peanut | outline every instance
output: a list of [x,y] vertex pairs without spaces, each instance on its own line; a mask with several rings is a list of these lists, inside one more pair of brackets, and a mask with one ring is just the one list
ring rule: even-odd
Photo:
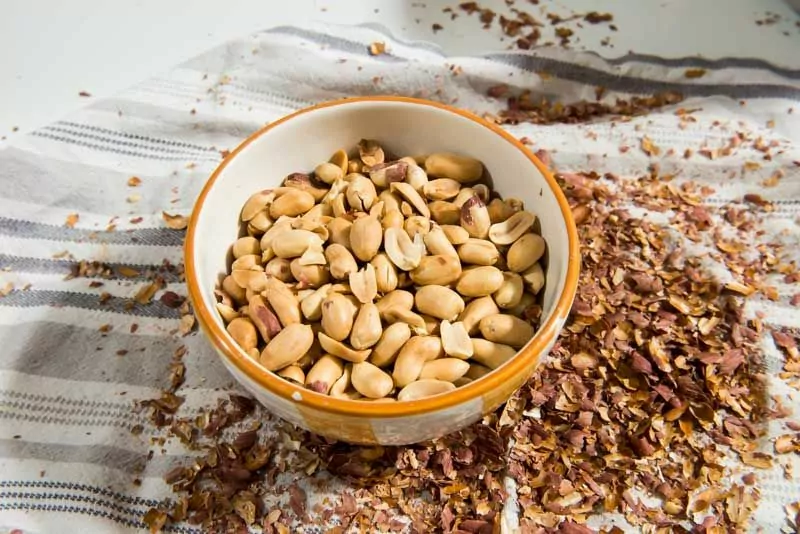
[[525,211],[520,211],[515,213],[505,221],[500,223],[492,224],[489,230],[489,239],[494,243],[498,245],[509,245],[515,241],[531,229],[535,221],[535,216],[529,212]]
[[315,201],[313,196],[308,192],[290,188],[272,202],[269,208],[269,214],[272,219],[276,219],[282,216],[287,216],[292,217],[303,214],[314,206]]
[[455,386],[453,383],[434,379],[427,379],[423,380],[419,380],[408,385],[401,389],[397,397],[398,401],[412,401],[448,392],[454,390]]
[[428,285],[447,285],[459,279],[462,274],[461,264],[457,258],[449,255],[434,255],[422,257],[417,267],[411,271],[410,276],[414,283],[421,286]]
[[256,347],[258,343],[258,337],[255,326],[253,324],[248,318],[241,317],[237,317],[230,322],[227,327],[228,332],[242,349],[246,351],[246,352]]
[[416,336],[410,338],[401,349],[395,361],[394,368],[392,375],[395,383],[398,387],[404,387],[418,379],[425,362],[431,361],[441,356],[443,352],[440,338],[432,336]]
[[377,399],[382,398],[388,395],[394,387],[394,383],[391,376],[376,366],[368,362],[362,362],[360,363],[354,363],[352,367],[351,380],[354,389],[364,396],[373,399]]
[[398,277],[396,269],[394,265],[385,253],[378,253],[370,262],[375,271],[376,284],[378,293],[386,294],[396,289],[398,284]]
[[471,237],[482,239],[486,238],[489,234],[491,224],[487,208],[478,195],[474,195],[463,204],[460,209],[460,222],[462,227],[468,232]]
[[344,364],[342,360],[329,354],[325,354],[318,360],[314,364],[308,372],[305,379],[305,384],[311,389],[320,393],[328,394],[335,382],[341,378],[344,373]]
[[330,354],[347,361],[356,363],[364,361],[369,357],[371,350],[368,349],[357,351],[349,347],[343,343],[328,336],[323,332],[318,332],[318,338],[322,349]]
[[544,255],[546,245],[544,239],[539,235],[532,233],[527,233],[519,238],[512,244],[507,253],[507,262],[509,270],[519,273],[525,271],[531,267]]
[[265,347],[260,356],[260,362],[267,370],[272,371],[279,370],[298,361],[310,348],[314,340],[313,330],[310,326],[296,323],[287,326],[280,331]]
[[463,360],[455,358],[441,358],[436,360],[424,363],[420,375],[420,379],[432,379],[441,380],[449,382],[453,382],[464,375],[469,370],[470,364]]
[[299,302],[293,293],[285,284],[274,278],[271,278],[266,281],[264,290],[266,299],[284,326],[301,322],[301,315]]
[[487,340],[499,343],[501,342],[516,348],[520,348],[526,344],[533,336],[535,332],[533,328],[530,324],[523,320],[508,314],[496,314],[485,317],[480,321],[479,328],[483,337]]
[[425,162],[425,169],[429,175],[446,178],[450,178],[463,184],[473,182],[481,178],[483,171],[483,164],[478,160],[470,157],[449,153],[435,153],[428,156]]
[[492,242],[484,239],[480,239],[470,238],[467,242],[461,245],[458,249],[458,255],[463,263],[486,266],[494,265],[498,260],[500,253]]
[[239,258],[246,255],[255,254],[260,256],[261,251],[259,241],[253,237],[240,237],[234,244],[232,248],[232,253],[235,258]]
[[241,214],[241,221],[250,221],[258,214],[262,212],[274,201],[275,193],[271,190],[265,190],[256,193],[250,196],[244,205]]
[[502,271],[492,266],[482,266],[464,270],[457,283],[456,287],[456,291],[462,295],[469,297],[478,297],[490,295],[499,289],[503,283],[504,279]]
[[361,305],[354,322],[350,336],[350,344],[354,349],[359,350],[370,348],[378,342],[382,333],[382,328],[381,321],[377,306],[371,302]]
[[522,277],[519,274],[512,272],[503,273],[504,280],[502,285],[493,293],[493,297],[498,306],[503,309],[508,309],[517,306],[521,300],[524,293],[524,285]]
[[352,251],[359,260],[364,261],[369,261],[378,253],[383,237],[383,233],[381,224],[376,216],[359,217],[353,224],[350,234],[350,240]]
[[305,373],[301,367],[295,364],[293,364],[288,366],[277,372],[278,376],[295,382],[299,384],[304,384],[305,380]]
[[508,345],[494,342],[479,338],[472,338],[473,350],[473,360],[491,369],[494,369],[500,366],[510,359],[516,354],[516,350],[512,347]]
[[492,297],[487,296],[485,297],[477,298],[469,302],[458,319],[464,326],[470,336],[475,335],[478,330],[480,321],[485,317],[500,313],[499,309]]
[[411,336],[411,330],[408,324],[401,322],[396,322],[387,327],[382,333],[378,342],[374,347],[370,359],[371,363],[379,367],[384,367],[390,365],[394,362],[401,347],[408,341]]
[[427,285],[419,288],[415,295],[415,306],[420,313],[427,314],[439,319],[454,321],[464,310],[465,304],[462,298],[454,291],[446,287],[439,285]]
[[458,225],[450,225],[444,224],[440,226],[452,245],[457,246],[466,243],[469,238],[469,233],[465,229]]
[[537,262],[531,267],[523,272],[521,275],[527,287],[534,295],[538,294],[544,285],[545,281],[544,273],[541,265]]
[[458,322],[452,323],[447,320],[443,320],[440,326],[440,333],[444,352],[449,356],[461,359],[468,359],[472,357],[474,351],[472,343],[466,328],[462,322]]
[[342,341],[348,337],[350,333],[358,310],[345,296],[339,293],[330,293],[322,303],[322,315],[321,322],[323,331],[332,338],[338,341]]

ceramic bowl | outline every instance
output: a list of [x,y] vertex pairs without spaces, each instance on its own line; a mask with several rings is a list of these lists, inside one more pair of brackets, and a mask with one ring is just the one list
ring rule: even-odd
[[[505,401],[533,374],[539,360],[551,349],[569,313],[576,289],[580,263],[578,238],[570,208],[549,170],[522,144],[504,130],[468,112],[434,102],[400,97],[361,97],[325,103],[293,113],[252,134],[221,163],[203,188],[191,217],[185,247],[186,280],[198,323],[235,379],[273,413],[294,424],[324,436],[353,443],[391,445],[410,444],[446,435],[473,423]],[[299,171],[308,172],[340,148],[351,149],[363,138],[375,139],[395,154],[419,154],[443,151],[461,153],[482,160],[491,175],[496,190],[503,196],[523,199],[526,208],[537,215],[547,245],[546,285],[541,294],[543,310],[541,326],[532,340],[504,365],[480,379],[445,394],[414,401],[385,403],[345,400],[322,395],[285,380],[262,368],[235,344],[215,309],[214,288],[226,270],[230,246],[238,236],[240,208],[253,192],[278,186],[286,175]]]

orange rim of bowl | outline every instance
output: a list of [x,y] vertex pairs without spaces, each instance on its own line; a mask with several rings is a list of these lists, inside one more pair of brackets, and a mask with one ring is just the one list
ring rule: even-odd
[[[392,418],[433,412],[454,407],[484,396],[497,389],[514,376],[524,372],[555,339],[570,311],[577,287],[580,267],[580,256],[577,230],[566,198],[548,168],[523,144],[503,129],[469,112],[436,102],[414,98],[394,96],[370,96],[339,99],[322,103],[294,112],[262,128],[248,137],[221,162],[201,191],[192,213],[185,242],[185,266],[188,291],[198,322],[218,351],[254,382],[285,400],[331,413],[355,417]],[[558,203],[567,228],[568,240],[568,261],[565,285],[549,318],[538,330],[533,339],[505,364],[484,377],[444,394],[418,400],[392,403],[377,403],[335,398],[308,390],[292,383],[266,370],[242,351],[214,319],[215,310],[208,309],[204,304],[194,261],[195,251],[195,232],[198,218],[207,196],[229,162],[256,139],[278,126],[294,118],[320,109],[351,104],[359,102],[378,102],[410,104],[437,108],[473,121],[500,136],[523,153],[545,178]],[[293,395],[302,395],[302,401],[294,400]]]

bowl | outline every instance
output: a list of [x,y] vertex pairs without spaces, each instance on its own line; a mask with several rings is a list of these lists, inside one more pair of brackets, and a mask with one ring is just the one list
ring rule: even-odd
[[[580,263],[578,238],[570,207],[549,170],[531,151],[506,131],[468,112],[430,101],[389,96],[352,98],[319,104],[284,117],[251,135],[222,162],[205,185],[197,200],[188,228],[185,247],[186,282],[199,325],[234,378],[272,413],[294,424],[329,438],[360,444],[400,445],[420,442],[452,433],[478,420],[501,404],[529,379],[540,360],[552,348],[570,310],[576,290]],[[215,308],[214,288],[226,270],[230,247],[239,234],[239,216],[242,205],[253,192],[278,186],[285,176],[295,171],[309,172],[319,161],[325,161],[338,149],[355,147],[361,138],[375,139],[396,154],[417,154],[438,151],[461,153],[481,160],[492,177],[493,187],[504,197],[514,196],[524,201],[526,208],[536,214],[548,247],[545,270],[547,283],[540,294],[543,313],[538,332],[512,359],[484,377],[447,393],[414,401],[379,403],[334,398],[305,389],[266,370],[241,350],[228,333]]]

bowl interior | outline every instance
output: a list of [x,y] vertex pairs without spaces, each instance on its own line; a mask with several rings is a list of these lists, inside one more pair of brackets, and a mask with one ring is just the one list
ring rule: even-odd
[[238,235],[240,210],[247,198],[256,191],[278,186],[285,176],[293,172],[310,172],[319,163],[327,160],[338,149],[352,150],[361,138],[376,139],[391,152],[400,156],[424,154],[439,151],[449,151],[471,156],[483,161],[492,178],[494,189],[504,197],[516,197],[523,200],[526,208],[537,215],[542,234],[548,245],[542,324],[552,315],[566,282],[569,256],[569,241],[567,225],[556,197],[543,176],[519,148],[477,121],[438,107],[413,102],[354,100],[296,115],[255,138],[240,151],[231,156],[195,214],[194,251],[193,260],[204,306],[212,311],[211,315],[224,332],[223,322],[214,309],[215,301],[213,291],[221,275],[225,273],[229,248]]

